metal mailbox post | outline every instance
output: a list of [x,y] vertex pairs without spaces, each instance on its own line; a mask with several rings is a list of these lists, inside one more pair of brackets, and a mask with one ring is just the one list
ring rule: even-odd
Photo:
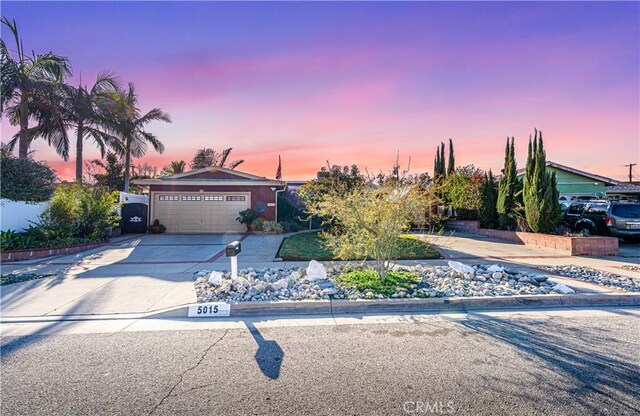
[[232,279],[237,278],[238,264],[237,260],[237,256],[241,251],[241,243],[238,241],[233,241],[227,245],[225,249],[225,253],[226,257],[230,257],[231,263],[231,273]]

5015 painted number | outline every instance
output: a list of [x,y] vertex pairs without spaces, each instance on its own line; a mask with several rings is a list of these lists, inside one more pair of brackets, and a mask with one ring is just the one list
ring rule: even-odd
[[219,302],[217,303],[208,303],[193,305],[189,306],[188,317],[202,317],[225,316],[230,316],[230,305],[226,303]]

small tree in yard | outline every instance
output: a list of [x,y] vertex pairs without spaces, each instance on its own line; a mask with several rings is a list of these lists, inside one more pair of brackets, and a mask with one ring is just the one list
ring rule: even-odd
[[55,189],[55,185],[58,179],[56,173],[43,162],[38,162],[29,158],[21,159],[15,158],[8,155],[3,155],[0,159],[0,171],[1,175],[0,184],[0,197],[16,201],[37,202],[43,202],[49,200]]
[[481,188],[484,181],[484,173],[473,165],[466,166],[457,168],[454,172],[448,175],[442,187],[442,191],[446,200],[448,201],[452,208],[454,208],[459,219],[475,219],[477,216],[477,212],[481,204]]
[[402,253],[401,235],[407,232],[413,224],[424,222],[425,213],[430,205],[428,194],[418,185],[383,185],[375,188],[370,182],[354,189],[346,191],[338,188],[324,194],[321,198],[307,201],[307,210],[312,214],[325,218],[327,223],[339,223],[338,227],[322,234],[328,248],[332,250],[338,258],[352,258],[364,261],[368,258],[374,258],[376,262],[376,270],[383,282],[388,272]]

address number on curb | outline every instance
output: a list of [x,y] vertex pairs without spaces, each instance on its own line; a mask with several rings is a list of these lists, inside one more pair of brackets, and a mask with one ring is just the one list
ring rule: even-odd
[[230,316],[230,304],[221,302],[217,302],[215,303],[206,303],[194,305],[189,306],[188,317],[212,317],[223,316],[227,317]]

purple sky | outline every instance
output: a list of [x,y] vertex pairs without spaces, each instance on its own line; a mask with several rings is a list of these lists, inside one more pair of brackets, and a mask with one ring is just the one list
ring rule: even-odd
[[[370,171],[389,170],[399,150],[403,164],[412,156],[411,171],[432,171],[434,149],[440,141],[454,140],[458,163],[500,170],[506,136],[516,136],[516,150],[521,166],[526,158],[526,141],[535,126],[544,132],[549,160],[624,180],[628,163],[638,163],[640,148],[640,3],[524,3],[347,3],[65,2],[3,2],[2,15],[17,20],[26,49],[65,55],[72,60],[75,81],[91,82],[99,70],[115,70],[124,82],[135,82],[144,111],[158,106],[172,115],[172,125],[156,124],[149,127],[167,145],[164,155],[150,153],[143,159],[162,168],[170,160],[190,160],[197,147],[234,148],[234,157],[247,159],[242,170],[273,177],[278,155],[282,155],[284,180],[310,178],[327,159],[338,164],[356,163]],[[65,164],[43,143],[36,143],[36,158],[47,160],[64,177],[73,176],[73,158]],[[2,140],[6,142],[16,129],[2,123]],[[89,145],[88,158],[99,154]]]

